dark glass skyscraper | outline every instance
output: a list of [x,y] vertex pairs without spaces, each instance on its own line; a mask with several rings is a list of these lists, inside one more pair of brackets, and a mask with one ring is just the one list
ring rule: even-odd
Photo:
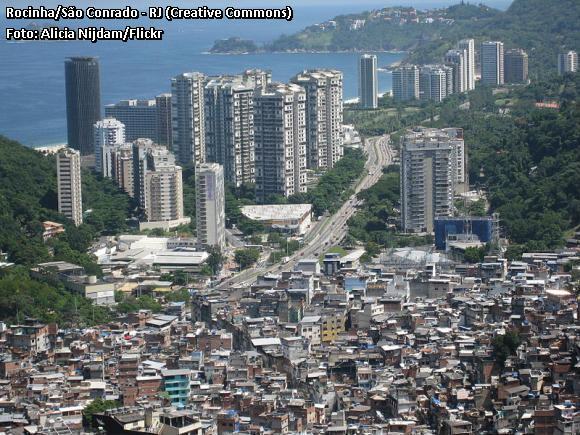
[[98,59],[93,57],[72,57],[65,60],[65,70],[67,117],[68,146],[72,148],[79,150],[82,155],[94,154],[93,136],[93,127],[96,122],[101,119],[100,76]]

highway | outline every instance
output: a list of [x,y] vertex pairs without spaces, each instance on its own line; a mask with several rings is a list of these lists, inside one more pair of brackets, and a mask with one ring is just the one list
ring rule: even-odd
[[255,281],[258,275],[292,270],[298,261],[304,258],[317,258],[332,246],[337,245],[346,235],[348,230],[347,221],[356,211],[361,202],[356,198],[356,194],[363,190],[367,189],[376,183],[382,175],[382,169],[392,163],[394,155],[389,143],[390,137],[386,135],[366,139],[364,147],[367,155],[367,160],[365,164],[365,171],[354,188],[354,193],[341,207],[337,212],[330,216],[326,216],[315,223],[305,238],[303,247],[293,254],[287,262],[283,264],[278,263],[267,267],[261,265],[246,270],[220,283],[216,288],[224,289],[249,285]]

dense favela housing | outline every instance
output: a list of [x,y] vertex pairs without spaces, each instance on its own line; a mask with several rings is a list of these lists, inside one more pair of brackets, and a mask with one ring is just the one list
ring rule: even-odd
[[[25,261],[0,251],[0,279],[8,290],[2,293],[16,308],[0,322],[0,434],[263,435],[277,434],[412,435],[580,435],[580,230],[571,217],[559,245],[513,244],[503,215],[490,205],[494,194],[484,177],[506,175],[485,164],[492,153],[500,164],[509,150],[508,138],[485,150],[464,118],[473,115],[467,93],[489,90],[487,102],[478,101],[485,118],[507,117],[529,101],[511,102],[514,92],[530,83],[527,51],[507,43],[466,38],[447,45],[439,63],[400,63],[392,68],[393,90],[379,96],[377,54],[356,54],[359,100],[343,103],[343,72],[328,68],[298,70],[287,82],[274,81],[270,70],[254,69],[219,76],[187,71],[167,81],[168,92],[149,99],[126,99],[100,107],[99,59],[88,56],[66,59],[68,145],[39,150],[53,170],[56,191],[43,195],[42,225],[30,225],[28,237],[37,237],[47,256],[41,261]],[[559,102],[532,102],[537,118],[516,117],[504,134],[526,125],[568,125],[556,115],[543,124],[538,110],[560,110]],[[565,49],[554,57],[554,76],[567,81],[577,70],[577,52]],[[368,19],[419,24],[417,14],[407,9],[395,14],[374,12]],[[128,211],[120,218],[111,204],[104,215],[98,204],[106,196],[121,195]],[[465,115],[450,122],[441,106],[455,98]],[[387,114],[379,123],[396,122],[396,128],[376,134],[372,116],[384,109]],[[514,183],[524,176],[514,171],[533,158],[526,154],[508,169]],[[353,33],[369,26],[363,19],[345,21]],[[568,197],[529,183],[555,202]],[[535,206],[519,197],[510,213]],[[541,163],[527,171],[530,179],[548,171]],[[330,21],[313,26],[323,32],[338,25]],[[531,211],[518,224],[537,218]],[[578,214],[578,200],[568,208]],[[470,167],[472,154],[479,165]]]

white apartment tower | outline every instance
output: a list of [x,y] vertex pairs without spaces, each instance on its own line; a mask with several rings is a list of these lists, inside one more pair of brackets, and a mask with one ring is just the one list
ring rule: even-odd
[[58,211],[63,214],[77,226],[83,223],[82,200],[81,163],[80,152],[69,148],[65,148],[58,153],[57,158]]
[[172,128],[172,149],[179,163],[190,163],[199,164],[205,162],[205,139],[204,92],[205,76],[200,73],[193,72],[191,73],[184,73],[173,78],[171,82],[172,91],[171,106]]
[[558,72],[561,76],[566,73],[574,73],[578,71],[578,55],[576,51],[570,51],[558,54]]
[[377,59],[376,55],[364,54],[359,61],[359,102],[362,108],[376,109],[378,106],[378,88],[377,65]]
[[453,92],[453,70],[449,67],[441,65],[425,65],[420,68],[419,77],[419,89],[420,99],[425,100],[432,100],[436,102],[440,102]]
[[95,170],[100,173],[105,177],[112,177],[111,172],[112,170],[110,158],[110,150],[116,146],[125,143],[125,125],[116,119],[112,118],[106,118],[96,122],[94,126],[95,163]]
[[205,126],[206,160],[223,165],[223,172],[226,180],[238,187],[245,183],[255,183],[254,107],[254,82],[250,79],[245,79],[241,76],[223,76],[210,79],[205,86]]
[[287,197],[300,192],[306,192],[306,95],[303,88],[294,84],[271,83],[263,89],[257,89],[254,99],[254,116],[256,171],[256,195],[258,200],[263,202],[272,194],[282,195]]
[[221,249],[225,249],[225,198],[224,175],[223,167],[217,163],[206,163],[197,166],[195,171],[196,193],[196,218],[197,244],[200,249],[205,249],[212,246],[216,246]]
[[131,143],[127,143],[112,148],[109,153],[108,156],[111,162],[111,177],[120,188],[132,197],[134,196],[133,175],[133,147]]
[[253,84],[255,88],[263,88],[267,86],[267,85],[271,83],[272,75],[270,70],[264,70],[255,68],[257,69],[251,69],[245,70],[242,74],[244,81],[249,81]]
[[174,155],[164,147],[155,144],[151,141],[146,139],[133,142],[133,166],[134,192],[147,222],[152,223],[159,223],[164,227],[173,227],[184,223],[182,173],[182,168],[176,165]]
[[464,133],[462,128],[444,128],[439,131],[445,135],[441,140],[446,141],[455,148],[456,166],[455,164],[456,178],[456,188],[455,193],[458,194],[467,191],[468,186],[467,163],[467,154],[464,141]]
[[503,42],[495,41],[482,42],[480,55],[481,59],[481,82],[487,85],[495,86],[504,84],[504,46]]
[[419,68],[415,65],[400,66],[394,70],[392,75],[393,89],[393,99],[398,102],[405,101],[416,100],[420,98],[419,89]]
[[468,84],[467,51],[458,49],[456,50],[449,50],[445,56],[445,63],[452,68],[453,74],[453,93],[462,93],[468,91]]
[[306,89],[306,139],[307,167],[317,169],[331,169],[342,156],[343,152],[343,136],[342,132],[343,112],[342,100],[343,92],[343,76],[341,72],[336,70],[309,70],[298,74],[290,81]]
[[475,43],[473,39],[465,39],[459,41],[457,45],[458,50],[466,52],[465,58],[466,72],[466,84],[465,82],[466,91],[469,91],[475,89]]
[[401,177],[401,214],[403,230],[409,232],[433,232],[434,217],[452,215],[454,193],[458,177],[457,164],[457,145],[447,132],[435,129],[420,129],[408,132],[402,140]]

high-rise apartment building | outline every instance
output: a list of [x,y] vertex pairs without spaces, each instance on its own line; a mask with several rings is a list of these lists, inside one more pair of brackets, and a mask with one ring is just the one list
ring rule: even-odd
[[82,200],[81,163],[80,152],[69,148],[65,148],[58,153],[57,158],[58,211],[63,214],[77,226],[83,223]]
[[151,140],[143,139],[133,142],[133,172],[134,194],[147,223],[141,223],[140,228],[152,228],[156,227],[169,228],[174,227],[190,221],[184,217],[183,202],[182,167],[175,165],[175,157],[167,148],[154,144]]
[[197,166],[195,171],[196,193],[196,220],[197,244],[202,250],[215,245],[221,249],[225,248],[225,198],[224,175],[223,167],[217,163],[205,163]]
[[419,68],[415,65],[407,65],[399,67],[394,70],[392,75],[393,91],[393,98],[396,102],[416,100],[420,98],[419,81]]
[[458,49],[454,50],[449,50],[445,56],[445,63],[452,69],[453,81],[452,80],[453,93],[462,93],[468,91],[468,78],[467,51]]
[[467,162],[467,154],[464,141],[464,133],[462,128],[443,128],[439,132],[435,130],[435,134],[440,134],[442,138],[441,140],[446,141],[454,147],[455,147],[455,154],[456,160],[455,171],[456,177],[455,194],[466,192],[467,191],[468,185]]
[[528,55],[523,49],[510,49],[505,52],[504,59],[504,79],[505,83],[526,83],[528,80]]
[[254,99],[254,116],[256,171],[256,195],[258,200],[263,202],[271,195],[280,195],[287,196],[306,191],[306,115],[305,111],[306,95],[303,87],[293,84],[272,83],[263,89],[257,89]]
[[359,61],[359,100],[361,108],[376,109],[378,106],[378,88],[377,65],[377,59],[376,55],[364,54]]
[[172,121],[172,149],[179,163],[192,163],[196,165],[205,162],[206,153],[205,140],[204,93],[205,77],[202,73],[191,72],[193,73],[184,73],[173,78],[171,82],[172,92],[172,107],[171,111]]
[[342,102],[343,88],[343,76],[341,72],[336,70],[310,70],[297,74],[291,81],[305,89],[306,95],[306,138],[307,167],[319,169],[331,169],[343,155],[343,136],[342,132],[343,110]]
[[110,158],[110,150],[116,146],[125,143],[125,127],[123,123],[114,118],[106,118],[95,123],[94,128],[95,165],[95,170],[100,173],[105,177],[112,177],[112,168]]
[[495,86],[504,84],[504,46],[503,42],[495,41],[482,42],[480,51],[481,63],[481,82],[487,85]]
[[93,126],[101,117],[100,69],[98,59],[93,57],[70,57],[65,62],[66,109],[67,117],[67,134],[69,147],[80,151],[82,155],[94,154],[93,133]]
[[475,43],[473,39],[465,39],[459,41],[457,45],[457,49],[465,52],[466,80],[465,87],[467,92],[468,91],[475,89]]
[[573,50],[558,54],[558,72],[561,76],[566,73],[574,73],[578,71],[578,55],[576,51],[571,51]]
[[171,104],[171,94],[167,93],[158,95],[155,99],[156,111],[156,127],[157,133],[156,142],[160,145],[166,146],[171,150],[172,136]]
[[458,178],[457,165],[457,145],[448,132],[435,129],[420,129],[406,133],[402,140],[401,177],[401,207],[402,227],[404,231],[417,232],[433,232],[435,217],[450,216],[453,211],[453,202],[455,187]]
[[116,104],[105,105],[105,116],[116,119],[125,125],[125,132],[126,140],[130,142],[141,138],[145,138],[153,140],[157,139],[157,112],[156,101],[152,99],[144,100],[130,99],[132,100],[122,100]]
[[239,76],[223,76],[209,79],[205,88],[205,129],[206,161],[222,164],[226,180],[237,186],[247,183],[255,183],[254,111],[254,85],[253,80]]
[[425,100],[431,100],[436,102],[440,102],[453,92],[453,69],[449,67],[441,65],[425,65],[420,68],[419,77],[419,89],[420,99]]
[[133,147],[131,143],[128,143],[111,148],[108,155],[111,162],[111,174],[110,176],[120,188],[132,197],[134,196],[133,175]]
[[184,218],[183,203],[182,171],[180,166],[176,166],[173,156],[167,149],[150,149],[147,156],[148,162],[148,168],[145,178],[146,203],[147,207],[145,210],[148,222],[163,222],[178,221]]
[[267,85],[271,83],[272,75],[270,70],[254,69],[247,69],[242,74],[244,81],[249,81],[253,84],[255,88],[263,88],[267,86]]

